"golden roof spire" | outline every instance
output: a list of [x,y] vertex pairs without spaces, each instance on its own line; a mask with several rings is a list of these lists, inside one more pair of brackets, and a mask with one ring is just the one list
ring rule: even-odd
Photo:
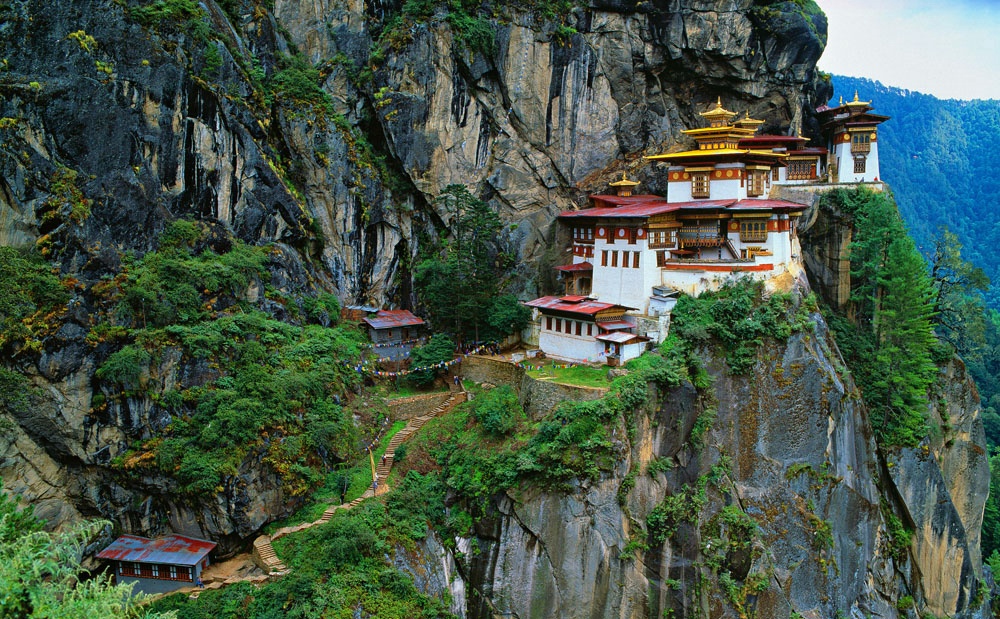
[[640,182],[628,180],[625,171],[623,171],[621,180],[609,183],[610,186],[617,188],[617,195],[621,197],[628,197],[632,195],[633,188],[640,184]]
[[843,100],[843,96],[841,95],[839,98],[839,106],[843,106],[844,104]]
[[860,101],[858,92],[856,89],[853,101],[847,103],[848,106],[855,107],[859,107],[870,106],[871,101]]
[[700,113],[701,116],[709,120],[712,127],[724,126],[730,120],[739,114],[725,109],[722,105],[720,96],[717,100],[715,107],[709,111]]

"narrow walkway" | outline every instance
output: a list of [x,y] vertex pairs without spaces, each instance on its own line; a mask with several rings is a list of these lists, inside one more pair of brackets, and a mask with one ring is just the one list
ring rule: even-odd
[[389,492],[388,479],[394,460],[395,450],[404,442],[410,438],[429,420],[450,411],[453,407],[466,400],[466,393],[463,387],[452,385],[450,397],[443,403],[429,412],[411,419],[404,428],[394,435],[387,446],[384,462],[379,463],[376,470],[378,482],[377,491],[370,487],[359,497],[349,502],[329,507],[318,520],[280,529],[270,536],[264,534],[253,542],[253,561],[267,574],[275,578],[288,572],[288,567],[277,557],[271,542],[285,536],[329,521],[335,512],[342,509],[351,509],[366,499]]

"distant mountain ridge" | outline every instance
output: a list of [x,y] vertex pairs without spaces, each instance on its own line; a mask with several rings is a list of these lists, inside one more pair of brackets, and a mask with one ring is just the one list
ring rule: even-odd
[[986,299],[991,307],[1000,309],[1000,224],[993,215],[1000,198],[1000,180],[992,170],[992,159],[1000,149],[1000,100],[944,100],[918,92],[886,86],[877,81],[861,78],[833,76],[834,103],[842,96],[846,100],[853,98],[856,90],[862,100],[872,101],[874,112],[891,116],[891,120],[879,126],[880,167],[884,180],[890,184],[902,214],[920,248],[927,254],[932,250],[933,240],[942,225],[956,233],[963,243],[963,255],[986,271],[994,283]]

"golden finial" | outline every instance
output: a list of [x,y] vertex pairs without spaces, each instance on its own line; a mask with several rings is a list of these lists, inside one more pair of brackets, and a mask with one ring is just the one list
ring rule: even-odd
[[853,101],[855,102],[859,102],[859,94],[857,89],[855,92]]
[[844,104],[843,100],[843,96],[841,95],[839,98],[839,106],[843,106]]

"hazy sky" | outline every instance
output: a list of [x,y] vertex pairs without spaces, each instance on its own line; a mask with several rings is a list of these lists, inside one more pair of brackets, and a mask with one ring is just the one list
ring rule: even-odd
[[817,66],[824,71],[841,75],[872,78],[886,85],[918,91],[941,98],[972,99],[1000,99],[1000,0],[816,0],[829,18],[829,41]]

